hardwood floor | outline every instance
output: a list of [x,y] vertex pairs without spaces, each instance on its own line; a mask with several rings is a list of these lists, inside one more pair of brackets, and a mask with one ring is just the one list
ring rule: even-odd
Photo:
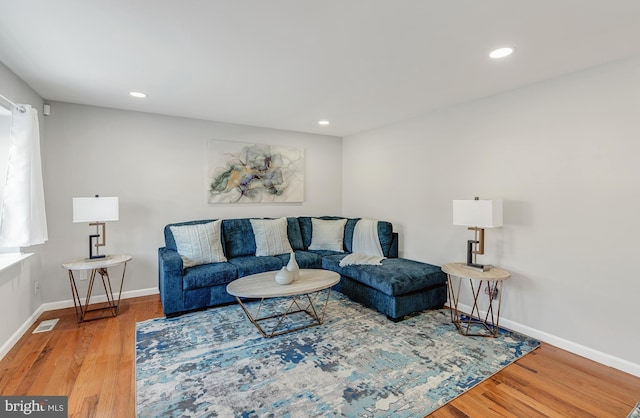
[[[73,308],[45,312],[5,357],[0,362],[0,395],[68,395],[69,417],[135,417],[135,323],[163,315],[158,295],[122,300],[118,317],[85,322],[78,325]],[[40,320],[60,318],[53,331],[44,333],[30,334]]]
[[[123,300],[117,317],[76,324],[73,308],[46,312],[0,362],[0,395],[69,395],[69,417],[135,417],[135,323],[163,315],[158,295]],[[625,417],[640,399],[640,379],[543,343],[543,346],[433,413],[434,417]],[[53,318],[61,318],[52,332],[30,334],[40,321]]]

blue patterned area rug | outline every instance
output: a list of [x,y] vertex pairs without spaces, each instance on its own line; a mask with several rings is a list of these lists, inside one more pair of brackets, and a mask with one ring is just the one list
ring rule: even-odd
[[447,310],[424,311],[397,323],[332,291],[323,325],[267,339],[246,318],[238,304],[185,315],[173,319],[161,318],[138,323],[136,338],[136,389],[138,417],[175,417],[179,416],[252,417],[266,416],[289,417],[337,416],[356,417],[423,417],[539,346],[539,342],[522,335],[501,330],[499,338],[465,337],[458,334]]
[[640,402],[638,403],[637,403],[635,407],[629,414],[627,418],[640,418]]

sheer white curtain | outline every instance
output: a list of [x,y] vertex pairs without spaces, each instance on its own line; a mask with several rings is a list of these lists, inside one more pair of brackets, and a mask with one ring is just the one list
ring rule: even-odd
[[0,208],[0,247],[25,247],[43,243],[48,239],[41,162],[39,127],[37,111],[29,105],[12,106],[11,111],[12,115],[6,183]]

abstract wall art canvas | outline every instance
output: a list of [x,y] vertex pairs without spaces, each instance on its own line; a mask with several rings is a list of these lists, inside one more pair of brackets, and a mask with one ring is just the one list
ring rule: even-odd
[[258,144],[253,144],[215,140],[210,140],[208,144],[209,163],[208,168],[208,203],[243,203],[302,202],[304,198],[304,149],[292,147]]

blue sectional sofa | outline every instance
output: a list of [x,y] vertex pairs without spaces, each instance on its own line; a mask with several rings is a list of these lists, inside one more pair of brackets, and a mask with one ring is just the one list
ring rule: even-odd
[[[299,266],[304,269],[324,269],[334,271],[341,275],[341,282],[334,288],[356,301],[386,314],[389,319],[396,321],[401,320],[404,316],[421,310],[442,307],[446,301],[446,276],[439,267],[416,261],[398,258],[398,235],[393,232],[391,222],[378,221],[378,236],[385,259],[381,266],[371,265],[351,265],[340,267],[340,260],[351,252],[355,225],[359,219],[351,218],[346,220],[343,242],[345,252],[325,250],[308,250],[312,240],[313,229],[311,217],[289,217],[287,221],[287,235]],[[234,302],[235,298],[226,292],[227,284],[238,278],[261,272],[278,270],[288,263],[290,255],[256,256],[256,244],[250,218],[222,220],[220,235],[227,261],[184,268],[182,259],[178,253],[171,227],[209,223],[213,220],[201,220],[171,224],[164,227],[165,247],[158,249],[159,275],[159,286],[164,313],[169,317],[190,311]],[[339,217],[322,216],[318,219],[329,220],[346,219]]]

